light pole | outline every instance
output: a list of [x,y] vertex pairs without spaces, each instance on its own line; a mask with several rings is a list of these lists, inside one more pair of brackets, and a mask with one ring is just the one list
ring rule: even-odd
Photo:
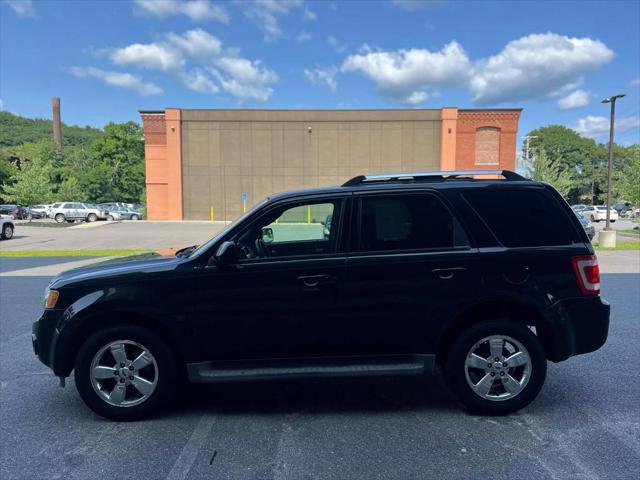
[[[625,96],[625,94],[619,94],[603,99],[602,103],[611,103],[610,122],[610,134],[608,150],[608,162],[607,185],[606,225],[605,230],[610,232],[610,220],[611,198],[612,165],[613,161],[614,122],[615,112],[615,106],[616,100]],[[615,247],[615,234],[605,235],[613,244]],[[600,243],[602,247],[602,242],[600,242]]]

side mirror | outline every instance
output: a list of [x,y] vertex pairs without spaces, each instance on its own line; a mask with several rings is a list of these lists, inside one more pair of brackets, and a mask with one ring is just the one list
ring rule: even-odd
[[229,241],[224,241],[218,249],[215,256],[216,261],[220,266],[231,265],[236,264],[238,259],[236,250],[236,246],[235,242]]
[[273,229],[269,227],[264,227],[261,232],[262,240],[265,244],[273,243],[274,237]]

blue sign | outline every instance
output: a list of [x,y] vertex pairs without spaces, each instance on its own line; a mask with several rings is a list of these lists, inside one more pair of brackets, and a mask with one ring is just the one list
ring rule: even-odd
[[246,192],[242,192],[241,197],[242,201],[246,201],[247,199],[247,194]]

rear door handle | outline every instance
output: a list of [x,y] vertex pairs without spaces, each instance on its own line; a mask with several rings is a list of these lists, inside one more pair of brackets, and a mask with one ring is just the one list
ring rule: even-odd
[[319,275],[301,276],[297,277],[297,280],[303,283],[304,286],[309,287],[316,287],[322,284],[335,283],[336,278],[330,275],[326,274],[321,274]]
[[454,277],[455,273],[459,272],[466,271],[466,267],[452,267],[450,268],[446,268],[432,269],[432,273],[436,274],[440,278],[444,280],[448,280]]

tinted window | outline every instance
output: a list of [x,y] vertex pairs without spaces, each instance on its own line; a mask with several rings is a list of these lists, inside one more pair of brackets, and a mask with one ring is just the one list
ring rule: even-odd
[[333,218],[338,206],[337,202],[303,203],[273,209],[252,224],[238,236],[237,242],[241,259],[266,258],[317,255],[335,252],[336,233],[335,224]]
[[481,216],[500,242],[506,247],[540,246],[567,245],[572,243],[573,231],[569,219],[564,213],[560,205],[548,198],[546,194],[539,190],[501,190],[481,190],[465,193],[464,196],[476,211]]
[[414,250],[468,247],[468,241],[459,223],[435,196],[428,194],[408,194],[370,197],[363,197],[361,205],[360,251],[381,251]]

